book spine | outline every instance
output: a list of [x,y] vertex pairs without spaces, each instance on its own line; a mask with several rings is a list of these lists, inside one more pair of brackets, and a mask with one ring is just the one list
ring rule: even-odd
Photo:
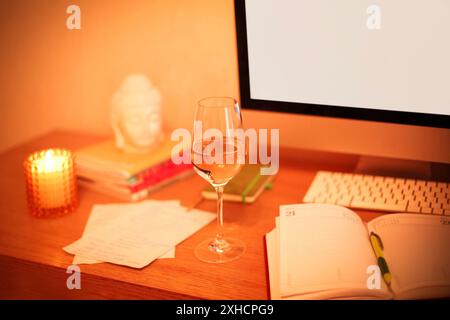
[[131,192],[136,192],[150,187],[173,177],[181,173],[192,169],[192,165],[188,164],[176,165],[171,161],[162,164],[145,172],[137,179],[139,182],[128,186]]
[[77,165],[77,176],[98,182],[115,184],[124,187],[129,187],[133,190],[142,189],[141,185],[145,183],[153,183],[161,180],[160,177],[169,176],[192,168],[192,164],[187,164],[175,165],[170,159],[151,167],[133,176],[127,178],[117,175],[112,175],[104,171],[96,171],[85,167],[81,165]]

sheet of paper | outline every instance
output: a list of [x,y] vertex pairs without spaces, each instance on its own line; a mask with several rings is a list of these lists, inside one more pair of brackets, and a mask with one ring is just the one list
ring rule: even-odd
[[[101,205],[94,205],[83,233],[83,236],[87,235],[89,232],[94,231],[98,228],[104,226],[121,215],[127,215],[127,207],[131,204],[103,204]],[[75,265],[84,264],[89,264],[102,263],[102,261],[87,258],[79,255],[75,255],[72,263]],[[167,252],[157,259],[175,258],[175,248],[172,248]],[[163,202],[167,205],[180,206],[180,202],[177,200],[168,200]],[[154,200],[147,200],[139,203],[138,205],[145,204]]]
[[98,228],[95,232],[90,232],[64,249],[67,252],[81,256],[85,258],[139,268],[146,266],[210,222],[215,218],[214,214],[194,209],[189,211],[183,207],[166,204],[162,202],[146,202],[137,206],[128,205],[127,210],[128,214],[119,216],[106,225]]

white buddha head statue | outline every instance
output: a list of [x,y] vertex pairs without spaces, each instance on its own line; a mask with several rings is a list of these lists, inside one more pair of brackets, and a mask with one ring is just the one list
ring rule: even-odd
[[134,74],[126,77],[119,88],[114,94],[112,98],[111,109],[111,122],[115,137],[117,147],[125,152],[136,153],[143,153],[148,151],[160,141],[162,136],[161,96],[158,89],[154,87],[146,76],[141,74]]

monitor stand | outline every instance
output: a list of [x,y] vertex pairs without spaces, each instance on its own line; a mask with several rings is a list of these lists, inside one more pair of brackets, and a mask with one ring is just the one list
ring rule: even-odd
[[381,157],[360,156],[359,160],[353,173],[376,175],[416,179],[443,181],[450,181],[450,165],[420,161],[419,161],[385,158]]

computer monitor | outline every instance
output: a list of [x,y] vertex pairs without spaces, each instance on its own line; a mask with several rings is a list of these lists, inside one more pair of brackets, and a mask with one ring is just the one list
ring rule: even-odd
[[[378,157],[425,161],[450,164],[450,43],[447,32],[450,28],[450,2],[437,0],[401,0],[389,1],[347,0],[336,1],[316,0],[235,0],[235,6],[239,67],[240,99],[243,109],[252,110],[252,126],[281,127],[281,139],[284,145],[314,149],[320,149]],[[286,128],[299,132],[296,136],[282,134]]]

